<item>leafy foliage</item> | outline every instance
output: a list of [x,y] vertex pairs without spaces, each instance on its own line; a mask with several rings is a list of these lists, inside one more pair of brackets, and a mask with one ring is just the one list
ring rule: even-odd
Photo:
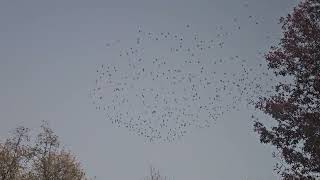
[[272,127],[268,127],[260,121],[256,121],[254,126],[256,131],[260,136],[260,142],[274,145],[279,152],[274,154],[281,161],[277,164],[276,168],[285,180],[294,178],[305,179],[314,179],[320,176],[320,0],[305,0],[295,7],[292,13],[279,20],[282,25],[283,35],[278,47],[272,47],[269,53],[265,55],[267,61],[270,69],[274,71],[276,76],[291,77],[293,81],[286,83],[279,83],[276,89],[276,95],[269,97],[261,97],[260,101],[256,104],[257,108],[270,115],[276,121],[277,125]]
[[22,127],[17,128],[14,132],[12,137],[7,139],[4,143],[0,143],[0,179],[3,180],[88,180],[80,164],[72,153],[64,150],[60,148],[60,143],[56,134],[49,128],[47,123],[43,123],[41,130],[36,139],[35,143],[31,143],[29,133],[29,129]]

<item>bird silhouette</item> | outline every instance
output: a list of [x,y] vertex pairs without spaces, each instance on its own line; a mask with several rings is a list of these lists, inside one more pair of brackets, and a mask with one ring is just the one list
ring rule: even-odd
[[[257,99],[259,94],[272,92],[264,87],[274,81],[266,69],[266,64],[253,65],[239,55],[224,57],[214,55],[225,49],[227,45],[226,38],[231,38],[232,34],[240,30],[240,18],[234,18],[230,21],[235,25],[233,31],[227,32],[225,27],[221,25],[217,26],[211,37],[203,36],[198,32],[191,32],[192,27],[189,23],[185,27],[187,32],[149,32],[139,28],[133,42],[121,44],[119,40],[105,44],[109,49],[110,54],[115,54],[104,64],[99,66],[96,71],[97,75],[95,86],[90,92],[90,96],[96,109],[103,112],[108,120],[117,127],[123,127],[136,134],[143,137],[149,141],[162,141],[171,142],[184,136],[196,128],[209,128],[227,113],[240,110],[243,104],[249,104]],[[248,20],[260,24],[254,16],[250,15]],[[249,6],[245,4],[246,9]]]

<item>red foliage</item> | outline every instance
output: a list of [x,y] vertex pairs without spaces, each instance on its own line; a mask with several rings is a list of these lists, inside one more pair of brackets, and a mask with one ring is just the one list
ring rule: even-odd
[[289,76],[294,78],[293,82],[286,84],[282,83],[277,86],[275,96],[264,98],[257,102],[256,107],[272,117],[277,122],[277,126],[268,128],[260,122],[255,122],[255,130],[260,136],[261,142],[271,144],[279,150],[277,156],[280,160],[279,164],[277,168],[285,180],[294,178],[305,179],[314,179],[320,176],[320,0],[307,0],[302,2],[285,18],[280,18],[280,23],[282,24],[283,36],[277,47],[271,47],[270,52],[264,56],[268,62],[269,68],[274,71],[276,75]]

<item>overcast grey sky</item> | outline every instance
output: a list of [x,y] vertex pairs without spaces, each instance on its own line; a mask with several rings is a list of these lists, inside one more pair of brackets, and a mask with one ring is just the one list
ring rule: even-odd
[[[215,33],[217,25],[232,28],[234,17],[242,29],[233,33],[226,41],[226,47],[218,51],[216,56],[225,57],[239,55],[254,64],[264,60],[256,54],[260,51],[264,51],[280,37],[279,17],[287,14],[297,2],[296,0],[166,0],[159,1],[151,0],[58,0],[54,1],[40,0],[0,0],[0,139],[8,136],[9,131],[19,125],[24,125],[36,130],[42,120],[47,120],[58,135],[65,146],[76,154],[90,175],[102,180],[109,179],[115,180],[140,179],[148,172],[149,165],[154,165],[165,175],[176,180],[205,180],[258,179],[263,180],[276,179],[273,171],[274,160],[271,155],[272,151],[270,147],[260,144],[257,136],[252,130],[251,112],[244,109],[240,112],[232,112],[220,118],[214,126],[206,129],[196,129],[183,138],[172,143],[147,143],[143,138],[134,135],[123,128],[116,128],[105,118],[103,113],[96,111],[89,97],[89,92],[95,85],[97,67],[108,62],[108,51],[105,43],[120,39],[124,47],[127,40],[136,36],[138,26],[153,32],[185,32],[186,25],[190,24],[192,31],[210,36]],[[252,23],[248,16],[252,16],[259,24]]]

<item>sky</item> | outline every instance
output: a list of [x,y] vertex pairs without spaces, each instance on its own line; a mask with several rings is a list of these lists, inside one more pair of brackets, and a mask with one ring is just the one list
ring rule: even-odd
[[[267,118],[260,113],[242,106],[240,111],[231,111],[218,118],[214,125],[204,129],[195,128],[186,135],[172,142],[150,142],[124,128],[114,126],[101,111],[97,111],[90,97],[91,90],[96,87],[97,69],[103,64],[116,63],[117,48],[128,48],[135,41],[139,28],[146,32],[171,32],[179,34],[197,33],[205,39],[215,36],[218,30],[231,33],[224,39],[225,47],[212,50],[212,58],[216,59],[237,56],[247,60],[248,65],[253,67],[264,61],[259,52],[265,52],[271,45],[275,45],[281,36],[281,32],[278,18],[290,12],[297,2],[290,0],[246,0],[164,0],[160,1],[148,0],[103,0],[59,0],[55,1],[39,0],[20,1],[16,0],[1,0],[0,5],[0,133],[1,139],[8,137],[10,131],[19,125],[24,125],[36,131],[43,120],[47,120],[66,148],[74,152],[90,176],[96,176],[98,180],[113,179],[111,180],[142,179],[148,172],[150,164],[161,170],[162,174],[176,180],[227,180],[231,179],[266,180],[279,178],[272,172],[275,161],[272,157],[272,148],[259,143],[258,137],[253,131],[253,122],[250,118],[251,114]],[[169,55],[155,47],[151,40],[145,47],[151,49],[148,54]],[[222,70],[228,72],[236,72],[238,68],[223,66]],[[106,46],[110,43],[119,42],[111,49]],[[241,29],[235,30],[239,25]]]

